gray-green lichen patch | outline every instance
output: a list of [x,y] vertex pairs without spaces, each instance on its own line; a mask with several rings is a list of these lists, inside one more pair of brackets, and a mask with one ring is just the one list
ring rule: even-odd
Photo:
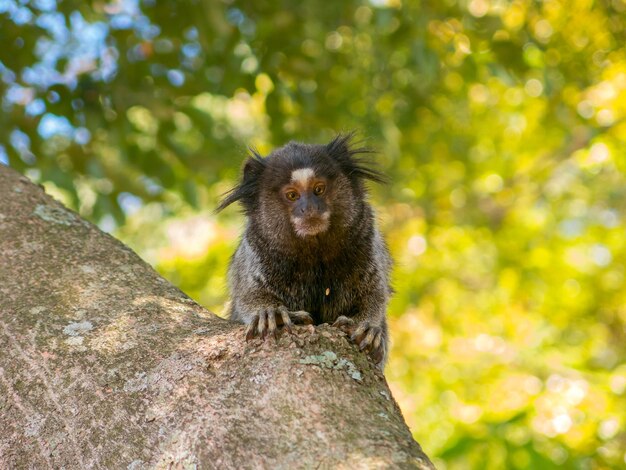
[[355,380],[360,381],[362,380],[362,376],[360,372],[356,367],[354,363],[343,358],[338,358],[335,352],[330,351],[326,351],[319,355],[313,355],[307,356],[299,361],[301,364],[312,365],[316,365],[322,368],[325,368],[339,370],[344,370],[349,376]]
[[72,347],[74,351],[85,351],[88,349],[83,345],[84,341],[84,337],[80,336],[87,333],[93,329],[93,324],[88,321],[84,321],[80,322],[73,322],[69,324],[63,329],[63,333],[69,336],[69,338],[65,339],[64,343],[68,346]]
[[127,466],[127,470],[140,470],[144,468],[145,468],[145,463],[143,460],[137,459],[133,461]]
[[77,218],[74,214],[63,208],[51,206],[50,205],[38,204],[33,212],[34,215],[46,221],[61,225],[65,225],[68,226],[78,222]]
[[83,273],[88,274],[95,274],[97,271],[95,267],[90,265],[84,264],[86,265],[81,265],[79,268]]
[[137,392],[142,391],[147,389],[149,385],[149,378],[145,372],[138,372],[135,377],[126,381],[123,388],[125,392]]
[[39,435],[41,429],[46,418],[38,414],[33,414],[35,415],[30,416],[24,430],[24,434],[29,437],[31,437]]
[[71,336],[78,336],[82,334],[86,333],[93,329],[92,323],[88,321],[84,321],[80,322],[73,322],[66,326],[63,330],[64,334]]
[[80,346],[83,344],[84,338],[81,336],[73,336],[65,340],[65,343],[70,346]]

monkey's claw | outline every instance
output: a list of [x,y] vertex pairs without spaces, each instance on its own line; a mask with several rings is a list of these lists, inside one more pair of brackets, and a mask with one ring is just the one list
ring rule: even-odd
[[356,323],[353,319],[343,316],[339,316],[333,325],[348,334],[351,340],[357,344],[360,350],[368,353],[368,354],[376,364],[383,364],[386,354],[386,343],[382,327],[375,326],[366,322]]
[[258,336],[263,340],[269,335],[273,336],[275,340],[278,338],[278,327],[282,326],[291,333],[293,324],[313,324],[313,320],[309,313],[302,311],[290,311],[286,308],[281,306],[277,308],[269,308],[258,311],[253,317],[246,329],[246,342]]

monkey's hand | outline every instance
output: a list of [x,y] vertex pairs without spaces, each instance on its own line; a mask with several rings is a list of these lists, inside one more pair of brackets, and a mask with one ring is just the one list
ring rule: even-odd
[[248,341],[257,336],[263,339],[270,333],[276,340],[278,336],[278,327],[282,326],[291,333],[293,324],[313,324],[313,320],[308,312],[302,311],[290,311],[284,306],[272,307],[261,309],[254,313],[251,320],[246,329],[246,340]]
[[345,316],[339,316],[333,324],[333,326],[345,332],[358,346],[361,351],[365,351],[377,365],[382,366],[387,353],[387,343],[382,328],[364,321],[358,323],[354,320]]

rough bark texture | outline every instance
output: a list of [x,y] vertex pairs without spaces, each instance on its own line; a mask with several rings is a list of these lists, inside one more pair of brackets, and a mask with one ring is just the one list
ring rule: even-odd
[[0,468],[388,468],[433,468],[431,463],[412,437],[381,373],[341,333],[327,326],[298,328],[293,336],[283,332],[278,341],[244,343],[242,327],[218,318],[195,303],[160,276],[129,249],[61,205],[16,172],[0,164]]

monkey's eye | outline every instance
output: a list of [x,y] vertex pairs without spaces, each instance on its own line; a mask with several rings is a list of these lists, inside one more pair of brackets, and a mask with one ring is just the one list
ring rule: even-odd
[[325,191],[326,187],[323,183],[319,183],[314,187],[313,192],[316,196],[322,195]]
[[293,202],[294,201],[298,200],[300,197],[300,196],[297,191],[292,190],[285,192],[285,196],[288,200]]

